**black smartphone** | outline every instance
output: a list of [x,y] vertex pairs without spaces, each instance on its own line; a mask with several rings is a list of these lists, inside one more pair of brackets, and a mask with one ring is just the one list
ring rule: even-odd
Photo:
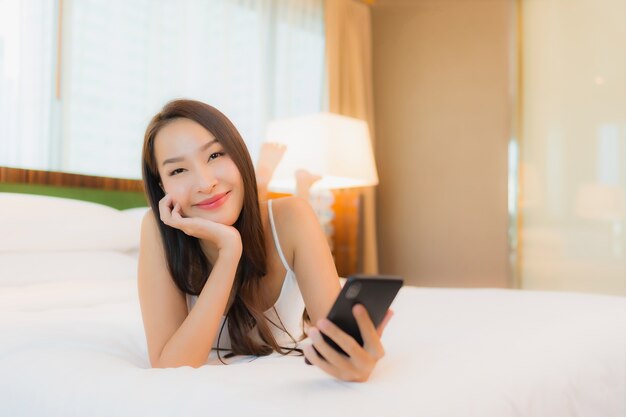
[[[348,278],[327,317],[331,321],[351,336],[363,347],[364,343],[352,311],[354,305],[361,304],[365,307],[375,327],[380,324],[403,283],[403,279],[396,276],[366,275],[355,275]],[[324,339],[329,345],[342,354],[346,354],[336,343],[322,333]],[[306,364],[310,364],[309,360],[305,360]]]

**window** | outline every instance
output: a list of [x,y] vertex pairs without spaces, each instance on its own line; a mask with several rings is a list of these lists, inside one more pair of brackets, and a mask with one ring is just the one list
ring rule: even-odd
[[[118,177],[139,178],[141,145],[145,128],[151,116],[169,100],[182,97],[196,99],[210,103],[225,113],[239,129],[255,159],[267,123],[270,119],[319,112],[323,108],[324,77],[324,36],[322,0],[291,1],[215,0],[129,0],[122,2],[100,0],[62,1],[60,51],[54,42],[38,45],[38,51],[26,51],[24,43],[18,45],[19,53],[50,57],[45,64],[33,65],[33,77],[45,78],[47,95],[39,93],[36,98],[50,119],[48,127],[42,123],[37,141],[29,141],[31,149],[25,150],[15,132],[3,132],[2,165],[24,166],[24,155],[37,155],[38,168]],[[56,9],[45,0],[30,2],[48,22],[44,39],[56,38]],[[62,58],[59,97],[54,96],[57,51]],[[25,107],[19,107],[12,123],[22,129],[30,129],[24,121]],[[20,25],[24,20],[23,2],[4,0],[3,6],[20,9]],[[4,87],[0,95],[4,103],[6,94]],[[24,91],[14,94],[22,101]],[[4,147],[11,153],[4,157]],[[3,82],[8,78],[0,73]]]
[[28,1],[0,0],[0,165],[46,169],[51,166],[51,133],[53,129],[52,108],[54,89],[55,39],[52,35],[55,31],[55,10],[54,3],[49,1]]

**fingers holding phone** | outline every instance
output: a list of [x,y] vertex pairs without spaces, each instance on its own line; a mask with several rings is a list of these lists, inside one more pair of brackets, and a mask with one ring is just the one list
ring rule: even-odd
[[[382,328],[380,333],[378,332],[364,306],[358,304],[353,307],[352,311],[355,317],[362,338],[364,343],[363,348],[371,355],[378,360],[384,356],[384,349],[380,339],[382,336]],[[380,326],[387,325],[383,321]]]
[[381,337],[382,337],[383,332],[391,318],[393,317],[394,313],[395,312],[391,309],[390,309],[386,312],[385,316],[380,324],[377,328],[376,330],[380,338]]
[[339,352],[328,344],[318,328],[314,327],[309,327],[308,334],[313,344],[311,345],[306,345],[303,350],[307,363],[319,367],[327,373],[336,378],[344,380],[352,380],[352,365],[349,357]]
[[[327,319],[319,320],[317,328],[311,327],[308,334],[313,343],[304,349],[305,356],[311,364],[315,365],[336,378],[346,381],[363,382],[368,379],[377,362],[384,356],[385,352],[378,332],[363,305],[356,305],[353,310],[355,319],[359,326],[364,342],[363,347],[350,335],[341,330],[338,326]],[[340,353],[331,343],[339,347],[345,353]]]
[[313,344],[304,348],[307,363],[315,365],[337,378],[348,381],[363,381],[367,380],[377,362],[384,356],[385,352],[380,339],[385,327],[394,313],[388,308],[402,285],[402,279],[395,277],[372,277],[356,276],[348,279],[326,319],[319,320],[316,327],[311,327],[308,332]]

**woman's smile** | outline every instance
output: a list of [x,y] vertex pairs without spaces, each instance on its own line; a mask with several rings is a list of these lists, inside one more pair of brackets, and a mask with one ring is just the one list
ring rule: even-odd
[[220,207],[227,202],[230,196],[230,191],[227,192],[219,193],[194,205],[194,207],[204,210],[214,210]]

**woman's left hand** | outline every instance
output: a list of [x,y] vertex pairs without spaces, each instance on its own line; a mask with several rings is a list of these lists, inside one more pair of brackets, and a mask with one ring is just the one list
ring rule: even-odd
[[[352,310],[359,328],[364,345],[360,346],[354,338],[343,331],[328,319],[322,319],[317,322],[317,327],[309,327],[308,334],[314,344],[303,347],[305,356],[310,362],[336,378],[346,381],[363,382],[368,379],[376,364],[385,354],[380,338],[385,327],[393,314],[392,310],[388,310],[385,317],[376,330],[365,308],[361,305],[355,305]],[[338,352],[325,341],[320,331],[332,340],[348,354],[348,356]],[[316,348],[320,355],[316,354]]]

